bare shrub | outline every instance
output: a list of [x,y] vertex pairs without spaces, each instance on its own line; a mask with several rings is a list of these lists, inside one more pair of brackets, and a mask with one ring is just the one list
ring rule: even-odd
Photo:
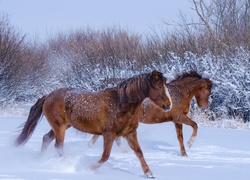
[[[77,84],[83,86],[84,84],[83,79],[94,80],[93,78],[97,78],[99,76],[93,76],[93,74],[97,73],[105,78],[112,78],[117,76],[121,70],[125,67],[129,70],[134,70],[141,66],[142,62],[141,58],[143,53],[141,45],[141,36],[135,34],[131,34],[128,32],[119,28],[114,27],[99,31],[91,30],[93,29],[79,30],[66,34],[61,34],[49,40],[49,48],[50,60],[52,64],[60,64],[63,66],[53,72],[55,72],[62,75],[57,77],[67,76],[70,79],[74,78],[74,84],[77,80]],[[75,86],[68,80],[65,79],[60,81],[69,86]],[[110,77],[111,73],[113,77]]]
[[[34,83],[38,81],[37,77],[42,78],[42,69],[41,63],[44,63],[44,57],[39,50],[34,47],[36,46],[29,46],[25,41],[25,35],[21,35],[14,27],[10,25],[7,15],[3,15],[0,19],[0,88],[1,92],[0,99],[0,103],[4,104],[6,103],[10,103],[14,101],[21,101],[25,100],[26,96],[30,96],[30,90],[35,87],[40,85]],[[34,82],[33,87],[29,83]],[[20,87],[27,87],[27,91],[23,88]],[[37,92],[32,93],[36,94]]]
[[[194,11],[195,11],[198,17],[198,21],[196,20],[189,21],[184,14],[180,14],[180,23],[173,25],[175,26],[174,30],[170,31],[164,32],[162,37],[164,45],[167,51],[171,51],[183,57],[185,52],[189,51],[194,53],[198,55],[203,55],[209,52],[216,56],[222,54],[226,52],[230,53],[236,51],[238,47],[246,47],[249,51],[250,33],[250,0],[212,0],[207,3],[207,1],[201,0],[193,0],[192,2]],[[172,25],[167,22],[163,21],[167,26]]]

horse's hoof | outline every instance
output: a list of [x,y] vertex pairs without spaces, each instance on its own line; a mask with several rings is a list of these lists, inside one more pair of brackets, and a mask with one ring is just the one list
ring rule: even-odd
[[194,137],[193,135],[187,143],[187,144],[190,149],[196,139],[195,135]]
[[94,170],[98,169],[101,165],[102,164],[97,162],[95,163],[94,163],[90,165],[90,169],[94,171]]
[[189,156],[185,153],[182,153],[182,157],[187,157]]
[[189,141],[187,142],[188,148],[191,148],[192,144],[193,143]]
[[93,148],[93,143],[90,141],[88,144],[88,148]]
[[155,178],[152,173],[153,172],[148,172],[150,173],[146,173],[145,176],[148,178],[154,179]]

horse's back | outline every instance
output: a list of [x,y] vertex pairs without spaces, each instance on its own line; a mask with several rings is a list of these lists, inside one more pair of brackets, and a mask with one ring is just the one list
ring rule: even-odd
[[[108,117],[113,115],[112,111],[113,111],[117,108],[116,104],[115,90],[110,89],[104,90],[97,92],[91,92],[80,89],[67,88],[63,88],[54,91],[46,97],[45,107],[44,108],[44,112],[49,122],[54,119],[62,119],[62,123],[70,125],[79,130],[90,133],[99,134],[101,133],[103,129],[106,124],[106,120]],[[112,120],[114,119],[110,118]]]

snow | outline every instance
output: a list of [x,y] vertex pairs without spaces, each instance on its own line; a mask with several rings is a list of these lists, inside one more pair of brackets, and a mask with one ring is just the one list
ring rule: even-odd
[[[0,179],[5,180],[9,179],[20,180],[49,179],[53,180],[62,179],[86,179],[90,180],[95,179],[112,180],[143,179],[145,178],[138,159],[129,147],[123,138],[122,143],[128,151],[127,153],[122,153],[115,143],[113,147],[110,158],[100,168],[95,171],[90,170],[90,166],[100,159],[102,152],[102,145],[103,141],[101,137],[92,148],[87,147],[92,135],[80,133],[73,129],[68,129],[65,140],[65,157],[60,159],[52,143],[49,147],[47,152],[42,156],[39,155],[43,135],[49,131],[50,127],[45,118],[39,123],[32,137],[25,146],[18,148],[14,147],[14,141],[18,133],[18,126],[26,121],[28,111],[17,113],[10,112],[10,114],[4,113],[0,110],[0,119],[1,123],[0,130]],[[155,177],[159,180],[164,179],[185,180],[190,179],[194,180],[207,179],[219,180],[226,179],[230,180],[239,179],[244,180],[249,179],[250,173],[249,169],[250,165],[250,141],[247,139],[250,133],[248,129],[227,129],[223,128],[199,126],[197,138],[193,145],[190,149],[186,146],[188,157],[181,157],[174,127],[172,123],[168,123],[149,125],[140,123],[138,130],[138,139],[144,154],[144,156]],[[193,129],[187,126],[184,126],[184,137],[185,143],[189,138]]]

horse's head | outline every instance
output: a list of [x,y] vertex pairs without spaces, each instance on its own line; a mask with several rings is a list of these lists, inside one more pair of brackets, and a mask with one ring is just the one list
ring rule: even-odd
[[148,95],[151,100],[155,102],[155,104],[156,104],[164,109],[169,109],[170,106],[171,108],[171,99],[167,88],[166,79],[161,72],[154,70],[150,75],[149,79],[150,83],[149,91]]
[[202,108],[206,108],[208,107],[208,103],[209,95],[211,94],[212,82],[208,79],[202,79],[202,82],[201,87],[197,93],[195,95],[196,100],[199,107]]

